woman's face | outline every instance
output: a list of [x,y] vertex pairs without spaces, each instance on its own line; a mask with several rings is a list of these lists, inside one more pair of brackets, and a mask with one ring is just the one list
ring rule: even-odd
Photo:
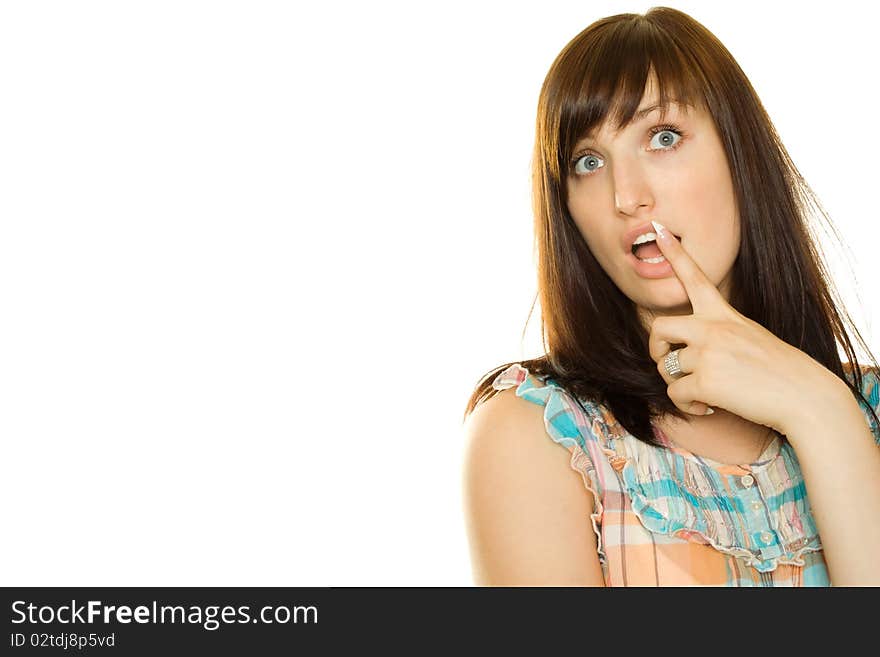
[[[630,233],[644,224],[653,233],[650,221],[657,220],[679,238],[683,246],[725,298],[729,300],[729,277],[740,246],[739,218],[729,169],[723,147],[711,116],[706,111],[672,104],[662,124],[658,109],[626,126],[615,136],[606,122],[596,134],[577,143],[568,177],[568,209],[593,255],[622,292],[637,304],[639,316],[647,329],[653,316],[691,314],[692,310],[685,290],[668,263],[646,268],[632,255]],[[639,110],[658,102],[652,78],[648,83]]]

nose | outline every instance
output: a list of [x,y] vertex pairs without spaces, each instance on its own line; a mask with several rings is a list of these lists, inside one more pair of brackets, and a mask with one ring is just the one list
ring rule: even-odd
[[624,215],[633,216],[637,214],[640,208],[646,208],[650,207],[650,203],[638,200],[634,200],[627,202],[621,202],[620,197],[616,192],[615,194],[615,207],[617,212]]
[[651,207],[654,201],[645,178],[639,174],[637,167],[630,166],[628,170],[628,174],[624,174],[619,166],[613,173],[614,185],[614,199],[617,212],[626,215],[635,215],[641,207]]

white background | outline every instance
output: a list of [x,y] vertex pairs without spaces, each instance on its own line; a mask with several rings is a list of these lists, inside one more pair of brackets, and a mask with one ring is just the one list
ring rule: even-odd
[[[528,179],[537,94],[552,60],[570,39],[599,17],[651,8],[643,2],[413,2],[5,2],[0,7],[0,406],[2,525],[0,583],[7,585],[470,585],[471,577],[461,507],[462,411],[479,376],[498,364],[540,353],[536,315],[520,340],[535,289]],[[876,26],[880,11],[870,3],[739,2],[674,2],[716,34],[749,76],[796,163],[824,204],[852,252],[834,275],[871,349],[878,350],[877,205]]]

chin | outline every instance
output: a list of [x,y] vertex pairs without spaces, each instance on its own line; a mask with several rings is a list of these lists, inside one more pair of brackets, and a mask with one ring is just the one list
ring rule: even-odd
[[691,303],[683,287],[680,292],[661,293],[653,295],[646,299],[643,306],[653,313],[668,314],[682,314],[692,312],[692,308]]

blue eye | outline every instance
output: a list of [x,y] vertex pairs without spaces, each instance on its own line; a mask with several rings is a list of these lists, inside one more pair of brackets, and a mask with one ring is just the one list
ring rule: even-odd
[[[660,144],[656,147],[648,149],[651,151],[668,152],[674,151],[682,143],[683,137],[683,132],[675,126],[669,125],[664,125],[660,126],[656,126],[649,131],[649,134],[652,138],[652,144],[654,135],[661,135],[659,139]],[[571,164],[574,174],[582,177],[590,175],[600,168],[604,167],[604,162],[602,158],[590,152],[583,152],[576,155]],[[677,136],[677,140],[673,141],[674,139],[673,134]],[[583,161],[583,167],[580,166]]]
[[[578,158],[574,163],[574,172],[578,175],[588,175],[597,169],[602,167],[604,164],[601,159],[594,155],[588,153]],[[594,168],[590,168],[586,171],[580,170],[578,165],[581,161],[585,161],[589,163],[584,165],[588,167],[596,167]]]

